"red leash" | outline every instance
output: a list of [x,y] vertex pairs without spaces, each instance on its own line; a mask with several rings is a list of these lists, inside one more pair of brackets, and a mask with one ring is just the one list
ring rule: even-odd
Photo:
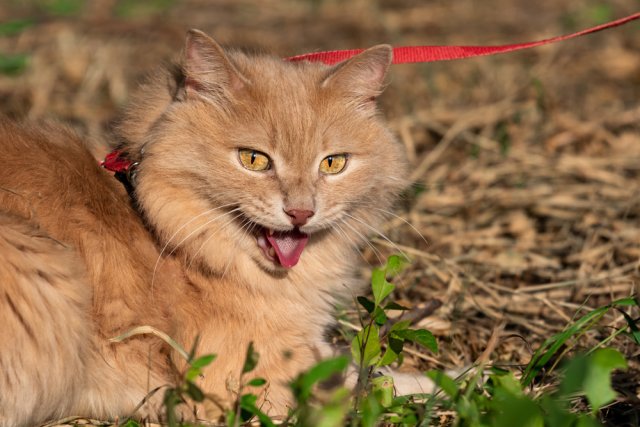
[[[460,59],[478,56],[485,56],[530,48],[566,40],[593,33],[621,25],[640,18],[640,12],[619,19],[574,33],[532,42],[493,46],[410,46],[393,48],[393,64],[429,62]],[[365,49],[354,49],[352,50],[339,50],[304,54],[287,58],[290,61],[320,61],[330,65],[343,61],[352,57],[363,51]]]
[[[593,33],[621,25],[640,18],[640,12],[619,19],[574,33],[532,42],[494,46],[414,46],[393,48],[393,64],[441,61],[491,55],[525,49],[566,40]],[[365,49],[353,49],[310,53],[286,58],[290,61],[320,61],[330,65],[343,61],[352,57],[363,51]],[[132,163],[120,151],[116,150],[106,156],[105,160],[100,165],[113,172],[126,174]]]

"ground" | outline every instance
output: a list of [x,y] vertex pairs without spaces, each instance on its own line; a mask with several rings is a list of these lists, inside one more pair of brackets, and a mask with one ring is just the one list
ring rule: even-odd
[[[417,324],[433,331],[441,346],[438,355],[413,350],[406,364],[417,369],[462,367],[480,359],[503,365],[526,365],[534,348],[573,319],[614,299],[635,294],[640,278],[640,27],[637,23],[554,45],[499,56],[438,63],[393,66],[389,86],[381,100],[386,117],[406,149],[411,162],[413,186],[398,204],[395,217],[381,231],[396,244],[379,237],[363,253],[371,264],[389,253],[404,251],[414,261],[400,279],[397,300],[416,309]],[[311,51],[367,47],[381,42],[396,45],[502,44],[541,39],[574,31],[638,11],[637,1],[556,0],[430,0],[310,0],[306,1],[244,0],[91,0],[5,0],[0,6],[0,22],[28,20],[21,32],[0,25],[0,114],[29,119],[55,118],[71,124],[95,143],[97,156],[111,139],[109,125],[145,73],[178,55],[188,28],[200,28],[224,44],[273,52],[284,57]],[[618,378],[619,402],[605,414],[610,425],[638,425],[638,346],[622,335],[609,344],[626,353],[632,369]],[[621,315],[613,313],[575,344],[589,348],[626,323]]]

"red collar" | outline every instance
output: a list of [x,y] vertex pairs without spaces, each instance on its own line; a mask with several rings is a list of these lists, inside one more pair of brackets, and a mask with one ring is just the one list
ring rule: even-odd
[[123,156],[123,152],[119,150],[115,150],[110,153],[106,155],[105,159],[99,165],[108,170],[112,172],[126,174],[130,169],[133,162]]

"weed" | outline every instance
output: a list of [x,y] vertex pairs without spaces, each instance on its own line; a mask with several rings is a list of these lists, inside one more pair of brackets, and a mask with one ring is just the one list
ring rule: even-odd
[[[388,299],[395,287],[390,281],[407,263],[396,255],[390,257],[384,266],[373,270],[371,280],[371,298],[360,296],[356,301],[365,310],[360,316],[361,328],[351,341],[351,357],[343,356],[321,361],[290,383],[295,404],[280,425],[334,427],[346,425],[355,426],[399,425],[408,426],[449,425],[460,427],[507,427],[520,426],[543,427],[580,427],[601,426],[598,417],[600,409],[615,400],[617,395],[611,386],[611,371],[627,368],[626,360],[618,350],[604,347],[613,337],[623,334],[640,344],[640,334],[636,321],[623,309],[640,305],[634,298],[625,298],[590,312],[569,324],[564,330],[545,341],[535,353],[522,374],[496,367],[477,366],[457,380],[436,369],[425,373],[437,386],[437,392],[417,395],[395,396],[392,376],[378,374],[379,369],[402,361],[404,347],[408,342],[420,345],[435,353],[439,350],[435,337],[425,329],[412,329],[408,320],[390,320],[389,310],[407,310],[402,305]],[[273,426],[277,423],[259,408],[259,395],[244,390],[267,385],[263,378],[245,379],[259,362],[259,355],[250,344],[240,376],[236,402],[226,412],[224,425],[232,427],[258,422],[261,426]],[[170,427],[181,425],[175,413],[178,405],[199,403],[208,398],[194,383],[202,368],[215,361],[213,355],[195,358],[193,349],[188,356],[189,367],[183,377],[183,383],[165,392],[166,420]],[[572,347],[569,343],[595,327],[605,314],[612,310],[619,311],[627,321],[627,326],[614,330],[611,335],[589,350],[568,359],[564,357]],[[348,371],[352,361],[358,369],[358,381],[354,390],[339,386],[328,392],[321,392],[318,386]]]
[[[29,60],[29,55],[20,53],[16,54],[7,54],[0,51],[0,74],[13,76],[22,73],[27,67]],[[0,37],[10,37],[18,34],[33,24],[32,20],[14,20],[9,22],[0,23]]]

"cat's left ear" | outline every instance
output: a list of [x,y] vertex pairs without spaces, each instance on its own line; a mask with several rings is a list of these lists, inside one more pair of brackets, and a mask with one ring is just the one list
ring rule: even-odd
[[236,68],[222,47],[204,33],[198,30],[193,29],[188,32],[184,50],[183,67],[185,89],[188,97],[192,95],[217,98],[221,95],[228,95],[241,91],[249,83]]
[[387,45],[378,45],[364,51],[350,59],[343,62],[335,66],[322,82],[322,86],[328,88],[334,88],[347,94],[358,98],[361,102],[374,101],[383,91],[388,70],[392,62],[393,54],[393,50],[391,46]]

